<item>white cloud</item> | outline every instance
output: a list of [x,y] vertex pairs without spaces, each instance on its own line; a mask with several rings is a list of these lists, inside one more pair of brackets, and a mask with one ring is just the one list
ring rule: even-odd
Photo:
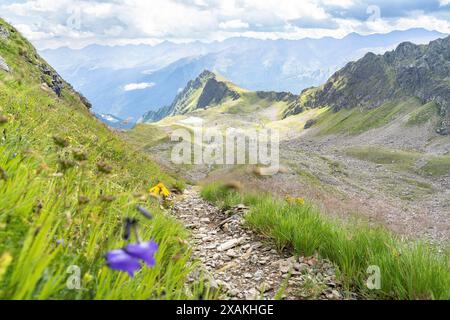
[[249,24],[240,20],[241,19],[238,19],[234,20],[230,20],[225,22],[221,22],[219,25],[219,28],[222,29],[247,29],[249,26]]
[[123,87],[123,90],[128,92],[129,91],[142,90],[153,87],[156,84],[154,83],[147,83],[143,82],[145,83],[132,83],[128,84]]
[[398,10],[394,15],[389,15],[389,6],[384,5],[381,19],[367,21],[365,0],[172,0],[110,0],[1,0],[0,11],[2,15],[19,27],[20,31],[40,48],[63,46],[80,47],[93,43],[104,44],[149,43],[153,44],[166,40],[177,42],[184,42],[196,40],[208,41],[219,40],[235,36],[245,36],[275,39],[281,38],[292,39],[329,36],[342,37],[351,32],[367,33],[374,32],[386,32],[405,27],[423,27],[444,32],[450,32],[448,17],[450,0],[434,0],[434,6],[429,5],[432,1],[424,1],[422,7],[420,3],[415,7],[423,10],[415,12],[406,10]]

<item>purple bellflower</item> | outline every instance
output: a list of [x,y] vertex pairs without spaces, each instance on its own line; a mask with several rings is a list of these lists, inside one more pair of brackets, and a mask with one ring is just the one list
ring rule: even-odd
[[155,258],[154,256],[158,248],[158,247],[157,243],[153,241],[148,241],[150,242],[143,242],[135,244],[130,244],[126,246],[123,250],[128,254],[133,257],[138,259],[142,259],[146,264],[148,267],[152,267],[156,264]]
[[138,258],[136,258],[130,255],[121,249],[117,249],[119,250],[114,250],[107,253],[106,256],[107,264],[111,269],[116,270],[127,272],[132,278],[137,270],[138,271],[141,267],[141,264]]
[[[138,222],[136,219],[129,218],[125,219],[125,224],[123,238],[128,241],[133,231],[137,242],[128,244],[124,248],[110,251],[105,256],[107,264],[111,269],[127,272],[132,278],[136,272],[142,268],[141,261],[142,259],[148,267],[153,267],[156,263],[155,254],[158,249],[158,244],[154,241],[142,242],[138,230]],[[149,211],[141,207],[135,208],[148,219],[152,219],[152,216]]]

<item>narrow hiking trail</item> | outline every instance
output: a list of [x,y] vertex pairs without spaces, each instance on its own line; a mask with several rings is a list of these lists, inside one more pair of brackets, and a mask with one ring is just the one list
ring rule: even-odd
[[[190,187],[181,194],[175,197],[172,213],[176,218],[183,222],[192,233],[191,244],[194,254],[194,259],[198,259],[202,264],[203,271],[214,288],[220,288],[221,298],[228,299],[272,299],[276,298],[291,299],[353,299],[357,297],[352,293],[345,292],[336,279],[336,271],[331,262],[315,257],[295,257],[285,252],[279,252],[263,238],[245,227],[244,216],[249,209],[243,205],[239,205],[229,210],[223,211],[202,199],[198,187]],[[199,277],[197,273],[193,278]]]

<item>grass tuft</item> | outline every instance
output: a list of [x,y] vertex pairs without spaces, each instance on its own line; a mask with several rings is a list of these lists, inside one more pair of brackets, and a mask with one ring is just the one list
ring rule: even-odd
[[[266,237],[272,239],[278,248],[292,248],[295,254],[311,256],[316,253],[334,262],[339,269],[341,279],[348,288],[355,290],[363,297],[374,299],[450,299],[450,271],[448,267],[449,255],[440,253],[432,246],[422,243],[410,243],[402,241],[384,229],[378,228],[373,228],[360,224],[343,224],[324,216],[314,207],[310,205],[290,204],[285,201],[276,199],[268,195],[240,193],[227,189],[217,183],[203,187],[202,196],[209,201],[221,206],[230,206],[240,203],[248,204],[251,208],[246,218],[247,224]],[[367,271],[370,266],[377,266],[381,272],[381,290],[370,290],[366,284],[370,275]]]
[[[40,66],[45,63],[36,53],[33,47],[18,32],[14,32],[0,47],[0,54],[11,67],[11,73],[0,72],[0,149],[0,299],[172,299],[209,298],[212,294],[203,291],[204,284],[187,285],[188,276],[197,265],[190,261],[190,249],[184,244],[188,235],[184,227],[161,209],[158,201],[148,196],[148,188],[161,181],[170,187],[181,189],[185,183],[163,171],[145,155],[135,151],[122,141],[120,136],[95,119],[75,92],[67,84],[59,97],[42,85],[43,77]],[[110,250],[123,247],[126,243],[122,238],[123,221],[127,217],[139,219],[142,240],[154,239],[160,245],[156,255],[157,264],[152,268],[143,268],[131,279],[127,274],[107,269],[103,255]],[[146,219],[135,209],[139,205],[152,213],[153,220]],[[69,284],[79,271],[80,289],[73,288]],[[1,18],[0,25],[12,30]]]

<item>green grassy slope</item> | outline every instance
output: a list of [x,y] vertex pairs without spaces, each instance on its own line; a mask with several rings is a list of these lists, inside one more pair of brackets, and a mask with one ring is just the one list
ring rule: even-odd
[[316,126],[320,126],[320,134],[344,133],[354,135],[359,134],[371,129],[379,128],[390,123],[399,117],[408,113],[415,112],[423,106],[418,99],[415,98],[405,99],[405,100],[386,103],[377,108],[371,109],[361,108],[343,109],[337,112],[330,109],[323,113],[317,120]]
[[[421,175],[433,177],[446,176],[450,171],[450,156],[436,156],[417,152],[391,149],[379,146],[367,146],[363,147],[354,147],[345,151],[348,155],[358,159],[393,167],[399,171],[413,172]],[[421,162],[420,166],[416,165]]]
[[[448,252],[443,254],[433,247],[422,243],[408,243],[380,228],[371,228],[360,223],[344,224],[326,217],[316,208],[308,204],[291,204],[267,194],[238,193],[225,188],[219,184],[205,186],[201,195],[208,200],[225,207],[243,203],[250,206],[250,211],[245,217],[248,225],[273,241],[281,249],[291,247],[295,254],[309,256],[316,253],[332,261],[338,268],[341,282],[364,298],[375,299],[450,299],[450,270],[448,266]],[[380,273],[381,287],[375,290],[367,288],[367,281],[370,275],[367,270],[371,266],[378,266]]]
[[[0,54],[11,68],[10,74],[0,70],[0,290],[0,299],[112,299],[187,298],[196,297],[198,290],[185,290],[185,279],[194,266],[188,262],[190,252],[184,243],[186,232],[180,224],[163,213],[155,200],[150,200],[146,193],[150,186],[160,181],[170,186],[182,187],[182,182],[165,173],[145,155],[133,151],[115,134],[93,117],[82,103],[79,96],[68,87],[63,89],[61,99],[41,84],[43,80],[39,65],[44,63],[36,53],[35,49],[10,26],[0,19],[0,24],[10,30],[12,36],[6,41],[0,40]],[[142,239],[155,239],[160,246],[156,256],[157,262],[154,268],[143,268],[132,280],[127,274],[110,270],[105,266],[104,255],[108,250],[120,248],[126,243],[122,239],[123,219],[129,216],[140,219]],[[71,265],[79,266],[81,273],[81,290],[70,290],[65,284],[71,274],[66,272]],[[135,211],[138,204],[150,210],[154,216],[154,220],[146,220]]]

